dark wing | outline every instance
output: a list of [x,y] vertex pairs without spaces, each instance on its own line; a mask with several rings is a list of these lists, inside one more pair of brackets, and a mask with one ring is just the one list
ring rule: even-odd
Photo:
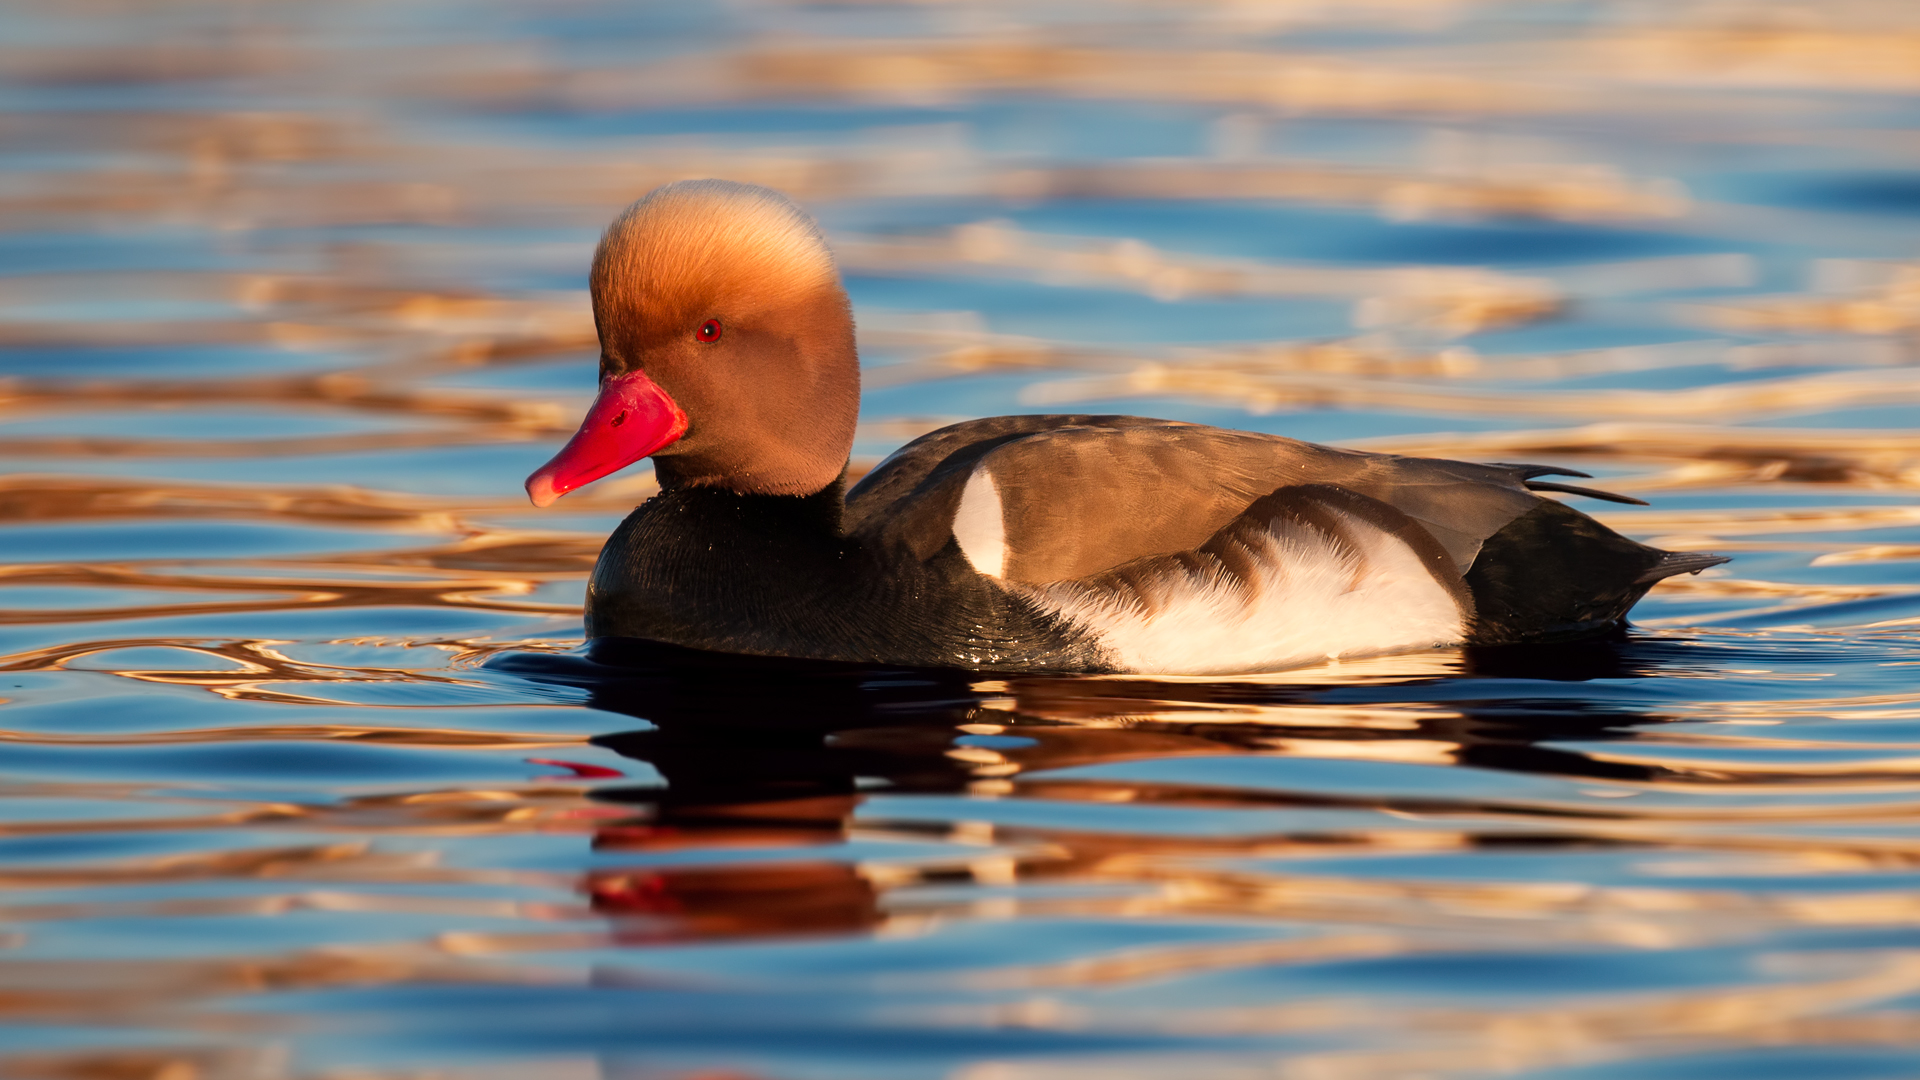
[[1196,550],[1259,499],[1283,487],[1311,484],[1335,485],[1386,503],[1426,530],[1464,574],[1487,539],[1543,501],[1526,489],[1524,469],[1340,450],[1274,436],[1134,417],[1026,416],[967,422],[923,436],[880,465],[848,494],[847,531],[879,541],[904,545],[925,560],[951,540],[955,513],[968,482],[982,468],[991,476],[1001,504],[1006,555],[1002,577],[1035,584],[1086,578],[1143,557]]

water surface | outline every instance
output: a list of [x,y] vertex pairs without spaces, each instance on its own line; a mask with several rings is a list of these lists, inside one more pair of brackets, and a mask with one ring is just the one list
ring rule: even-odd
[[[1156,2],[268,3],[23,0],[0,11],[0,1076],[44,1080],[409,1080],[530,1076],[635,1080],[1524,1077],[1533,1080],[1912,1077],[1920,1031],[1920,269],[1920,18],[1908,3]],[[1559,649],[1451,650],[1240,679],[1008,678],[736,660],[581,643],[583,581],[604,536],[653,486],[642,468],[534,512],[518,485],[568,435],[592,389],[595,349],[584,274],[599,227],[660,182],[711,174],[781,187],[820,214],[850,281],[867,375],[856,470],[950,419],[1046,409],[1143,412],[1387,450],[1579,466],[1651,507],[1582,506],[1636,539],[1738,560],[1658,587],[1619,638]]]

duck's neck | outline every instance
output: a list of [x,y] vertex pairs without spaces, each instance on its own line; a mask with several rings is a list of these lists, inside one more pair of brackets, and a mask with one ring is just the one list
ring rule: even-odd
[[723,486],[694,483],[676,483],[670,474],[663,478],[662,489],[656,499],[699,517],[702,524],[709,529],[756,531],[769,528],[787,537],[843,537],[845,505],[846,477],[844,470],[821,489],[805,494],[742,493]]

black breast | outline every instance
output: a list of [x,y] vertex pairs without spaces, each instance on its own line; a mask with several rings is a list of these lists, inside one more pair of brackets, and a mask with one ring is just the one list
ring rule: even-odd
[[925,560],[843,532],[844,488],[838,483],[819,493],[802,497],[743,495],[715,488],[677,488],[640,505],[612,535],[600,555],[587,591],[587,636],[639,638],[713,651],[855,662],[1002,670],[1102,671],[1099,653],[1087,636],[974,571],[951,539]]

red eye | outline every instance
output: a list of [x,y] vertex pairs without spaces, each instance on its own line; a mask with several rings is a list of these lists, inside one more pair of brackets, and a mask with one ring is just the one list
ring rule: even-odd
[[718,341],[721,335],[721,323],[716,319],[709,319],[700,326],[696,333],[697,340],[704,343],[712,343]]

